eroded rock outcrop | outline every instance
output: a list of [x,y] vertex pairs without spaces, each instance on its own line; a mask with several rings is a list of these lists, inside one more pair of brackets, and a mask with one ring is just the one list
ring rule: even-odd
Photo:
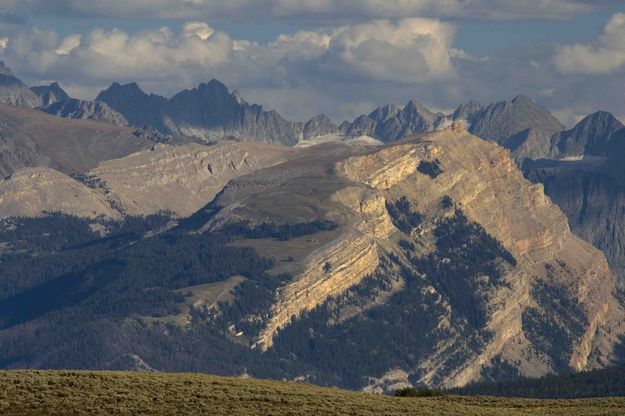
[[136,153],[124,158],[106,161],[88,173],[88,177],[100,183],[108,199],[121,209],[124,213],[132,215],[144,215],[161,211],[170,212],[180,216],[190,215],[212,200],[215,196],[231,179],[284,161],[292,151],[290,149],[255,143],[242,143],[227,141],[211,146],[192,144],[178,146],[156,145],[152,149]]

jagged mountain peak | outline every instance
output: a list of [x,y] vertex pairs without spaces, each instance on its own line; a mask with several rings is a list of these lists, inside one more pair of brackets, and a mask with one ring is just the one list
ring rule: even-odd
[[174,95],[169,101],[170,104],[175,103],[183,103],[187,100],[198,100],[200,105],[205,105],[211,107],[217,104],[230,106],[239,104],[235,98],[228,89],[225,84],[215,79],[211,79],[210,81],[201,83],[193,89],[186,89]]
[[215,79],[212,79],[207,82],[203,82],[199,84],[195,87],[190,89],[186,89],[177,94],[172,97],[172,99],[182,94],[198,94],[216,96],[226,97],[235,99],[234,97],[230,92],[225,84]]
[[[218,211],[201,230],[211,230],[234,219],[260,225],[272,216],[284,224],[300,222],[302,213],[298,208],[305,200],[307,211],[322,212],[325,218],[341,218],[339,237],[321,247],[310,247],[301,273],[280,290],[256,345],[303,357],[306,353],[300,341],[314,338],[315,348],[327,351],[353,339],[333,336],[363,326],[375,328],[368,311],[389,299],[367,295],[377,291],[368,285],[378,279],[394,294],[406,289],[414,282],[420,282],[409,299],[411,305],[440,305],[441,316],[431,322],[445,321],[445,325],[423,330],[451,341],[443,346],[435,342],[418,360],[403,362],[401,368],[423,383],[446,385],[460,385],[479,378],[484,370],[501,359],[524,374],[538,374],[584,367],[589,361],[592,339],[607,320],[603,302],[613,307],[611,276],[605,261],[597,250],[572,236],[563,215],[542,193],[541,188],[525,181],[510,160],[507,151],[477,138],[457,126],[423,137],[416,137],[359,154],[340,155],[323,150],[323,158],[302,158],[296,167],[288,163],[279,176],[273,169],[233,180],[209,207]],[[482,305],[486,318],[475,324],[457,318],[465,312],[461,303],[474,293],[471,288],[451,293],[441,280],[443,263],[424,270],[418,254],[426,244],[430,228],[441,224],[441,201],[447,199],[458,205],[471,221],[480,224],[516,258],[501,276],[506,282],[497,283],[493,273],[485,286],[475,280],[481,300],[470,306]],[[414,258],[418,274],[396,278],[406,284],[389,284],[387,279],[396,269],[392,262],[385,262],[383,258],[394,242],[402,238],[409,241],[406,258]],[[572,317],[584,323],[575,326],[575,333],[560,351],[549,347],[558,334],[544,330],[544,319],[563,325]],[[579,303],[568,312],[555,307],[542,293],[576,293],[580,287],[592,287]],[[400,201],[407,216],[413,214],[419,224],[419,233],[413,233],[414,228],[393,208],[393,201]],[[311,177],[333,184],[332,188],[316,193],[316,201],[311,204],[309,188],[318,183]],[[406,342],[410,349],[423,341],[402,339],[380,341],[375,347],[383,351],[393,342]],[[346,297],[364,287],[372,290],[352,304]],[[286,243],[274,250],[286,257],[295,244]],[[493,336],[481,338],[469,334],[487,327]],[[589,278],[588,269],[598,270],[599,281]],[[331,213],[338,201],[342,204],[341,215]],[[405,314],[409,307],[407,303],[397,309],[397,314]],[[479,346],[473,350],[467,339],[475,339]],[[430,259],[449,260],[442,252]],[[534,359],[530,351],[541,354],[547,359]],[[324,313],[306,315],[305,310],[320,310]],[[425,309],[415,308],[415,316],[422,316]],[[305,240],[315,244],[322,240],[315,237]],[[377,276],[376,268],[390,266]],[[433,165],[440,167],[440,171],[424,169]],[[350,285],[358,288],[343,296]],[[457,275],[467,279],[464,269]],[[452,264],[458,265],[462,260],[454,258]],[[396,322],[387,316],[382,322]],[[315,327],[314,336],[307,330]],[[335,169],[325,168],[331,162]],[[455,237],[448,240],[453,246]]]
[[442,125],[446,115],[434,113],[421,103],[415,100],[410,100],[403,108],[393,104],[388,104],[377,108],[367,115],[362,115],[358,117],[348,126],[342,124],[338,130],[349,136],[368,135],[384,142],[394,141],[413,134],[419,134],[436,130],[438,126]]
[[162,132],[168,132],[161,115],[163,106],[167,103],[167,98],[152,94],[148,95],[142,90],[136,82],[121,84],[117,82],[113,82],[107,89],[100,92],[96,98],[96,101],[100,101],[105,103],[111,108],[121,114],[132,125],[138,127],[148,126],[156,129]]

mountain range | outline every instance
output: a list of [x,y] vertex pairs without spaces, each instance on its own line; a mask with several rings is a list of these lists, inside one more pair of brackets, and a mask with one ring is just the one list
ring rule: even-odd
[[509,149],[513,158],[520,166],[527,159],[558,158],[605,152],[611,137],[624,126],[613,116],[605,111],[592,114],[568,130],[547,110],[526,96],[520,95],[512,99],[483,106],[474,100],[461,105],[451,114],[435,113],[413,99],[403,107],[391,104],[376,108],[370,113],[336,125],[323,113],[305,122],[287,121],[275,111],[265,111],[260,105],[247,103],[236,91],[230,92],[224,84],[214,79],[189,90],[182,91],[169,98],[153,94],[147,94],[135,83],[122,84],[114,83],[107,89],[100,92],[94,101],[73,100],[57,83],[29,89],[2,63],[0,90],[0,102],[27,107],[35,107],[45,112],[62,117],[105,121],[120,126],[154,129],[162,134],[208,142],[228,137],[241,140],[250,140],[291,146],[325,136],[348,138],[368,136],[386,143],[417,134],[429,133],[448,126],[455,121],[461,120],[467,123],[468,130],[479,137],[493,141]]
[[470,383],[600,368],[622,362],[624,332],[625,233],[624,126],[610,113],[596,112],[568,130],[554,116],[525,95],[485,106],[471,101],[449,114],[435,113],[413,100],[403,107],[387,105],[337,126],[323,113],[304,123],[287,121],[277,113],[247,102],[215,80],[167,98],[144,93],[137,84],[113,84],[92,102],[73,99],[57,84],[27,88],[3,64],[0,97],[0,213],[0,365],[4,368],[51,368],[195,371],[287,379],[382,392],[413,384],[456,388]]

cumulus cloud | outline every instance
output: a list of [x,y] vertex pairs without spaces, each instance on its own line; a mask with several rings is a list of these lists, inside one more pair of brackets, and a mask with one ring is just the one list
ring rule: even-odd
[[269,51],[286,60],[314,60],[320,70],[344,77],[358,77],[371,80],[416,83],[453,77],[455,73],[451,62],[452,46],[455,29],[453,25],[432,19],[409,18],[393,22],[386,20],[380,20],[330,29],[313,31],[301,31],[291,35],[282,35],[268,45]]
[[414,18],[401,20],[395,24],[385,20],[347,27],[334,36],[329,45],[328,56],[335,59],[331,60],[340,68],[358,72],[364,76],[379,80],[413,83],[448,78],[455,75],[450,57],[455,29],[452,25],[435,20]]
[[602,32],[594,42],[590,44],[579,44],[567,45],[559,47],[553,60],[558,70],[564,74],[610,74],[622,68],[625,64],[625,13],[617,13],[611,17],[604,27]]
[[194,68],[211,67],[227,60],[232,51],[232,41],[227,34],[215,31],[206,24],[191,23],[184,26],[182,33],[174,34],[168,27],[130,35],[118,29],[109,30],[95,29],[84,35],[70,35],[62,39],[53,31],[27,30],[9,38],[3,53],[6,61],[14,62],[17,70],[35,78],[52,78],[80,80],[86,83],[99,82],[116,78],[125,79],[165,79],[178,71],[193,72]]
[[41,14],[52,14],[122,18],[169,18],[190,19],[205,18],[255,19],[266,17],[273,17],[305,19],[369,19],[415,17],[489,19],[561,19],[589,11],[599,3],[607,3],[608,0],[427,0],[230,0],[75,0],[0,0],[0,6],[9,9],[19,4],[23,7],[29,7],[33,12]]

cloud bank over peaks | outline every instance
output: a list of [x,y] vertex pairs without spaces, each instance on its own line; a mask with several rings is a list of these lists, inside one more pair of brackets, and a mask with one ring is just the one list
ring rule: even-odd
[[84,34],[73,34],[63,37],[52,31],[25,29],[8,38],[0,53],[21,77],[33,80],[57,80],[99,88],[113,81],[136,81],[157,92],[168,94],[211,78],[218,78],[227,83],[257,87],[268,86],[305,86],[323,79],[330,81],[340,78],[415,84],[452,78],[456,75],[451,56],[456,52],[452,47],[455,29],[452,24],[433,19],[412,18],[395,21],[385,20],[285,34],[266,44],[243,40],[237,40],[203,22],[187,22],[177,34],[167,27],[131,34],[118,29],[108,30],[96,29]]
[[[168,96],[214,78],[239,91],[245,99],[278,111],[290,120],[306,120],[320,113],[326,113],[338,124],[387,103],[402,105],[415,98],[430,107],[450,109],[471,99],[487,103],[525,93],[562,116],[568,126],[579,116],[601,109],[621,115],[625,104],[625,95],[621,94],[625,63],[625,14],[617,13],[609,19],[600,35],[586,43],[559,45],[548,44],[517,46],[488,51],[488,56],[473,56],[454,45],[460,23],[430,18],[417,18],[358,20],[313,28],[281,34],[268,42],[237,38],[200,20],[190,19],[184,23],[131,33],[120,29],[95,28],[83,33],[61,35],[53,30],[23,26],[8,32],[0,32],[0,60],[6,61],[16,75],[31,85],[58,81],[76,98],[92,99],[112,82],[136,82],[146,91]],[[313,7],[320,13],[332,4],[347,8],[351,2],[324,0],[306,5],[284,0],[265,2],[269,6],[298,8]],[[495,4],[486,0],[469,0],[458,2],[437,2],[442,7],[472,4],[479,8]],[[555,2],[541,0],[539,6],[562,4],[585,7],[602,2]],[[380,3],[364,0],[367,5],[379,4],[381,16],[402,2]],[[515,2],[497,10],[513,9],[520,13],[524,2]],[[225,7],[241,7],[247,0],[236,0]],[[126,5],[130,17],[137,2]],[[192,6],[207,3],[201,0],[184,3]],[[170,3],[164,0],[155,0],[156,6]],[[416,2],[406,1],[406,7],[415,7]]]

